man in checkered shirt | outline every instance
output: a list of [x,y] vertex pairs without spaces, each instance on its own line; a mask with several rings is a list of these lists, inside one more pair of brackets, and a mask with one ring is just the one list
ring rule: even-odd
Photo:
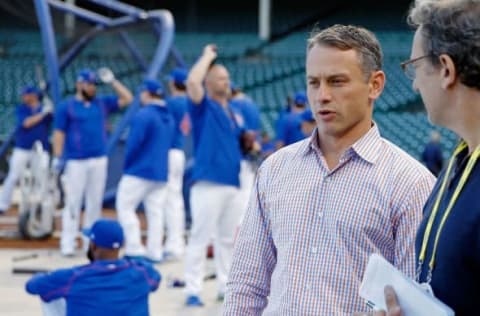
[[368,311],[365,302],[357,295],[369,255],[378,252],[409,277],[413,277],[415,268],[415,233],[422,216],[422,208],[436,179],[426,168],[395,145],[381,137],[377,125],[372,121],[373,104],[383,91],[385,76],[382,67],[382,53],[378,41],[372,33],[361,27],[337,25],[313,33],[308,41],[306,67],[308,100],[317,125],[311,137],[281,149],[268,158],[259,169],[248,209],[237,239],[227,290],[224,315],[349,315],[357,311]]

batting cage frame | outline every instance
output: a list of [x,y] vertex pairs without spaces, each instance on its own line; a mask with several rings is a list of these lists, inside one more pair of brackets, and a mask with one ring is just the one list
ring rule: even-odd
[[[175,29],[174,18],[169,10],[158,10],[146,11],[137,7],[114,0],[86,0],[97,5],[116,12],[120,16],[112,18],[75,5],[57,0],[34,0],[35,7],[41,33],[47,71],[47,90],[55,105],[60,101],[60,74],[82,51],[88,44],[99,35],[108,32],[114,31],[118,32],[122,42],[130,53],[133,59],[144,73],[144,79],[157,79],[170,54],[178,66],[185,67],[185,62],[173,43]],[[128,125],[130,118],[140,107],[139,91],[136,91],[134,100],[113,131],[107,142],[107,154],[110,160],[106,191],[104,197],[104,204],[114,200],[116,193],[116,184],[121,172],[121,163],[117,163],[121,158],[121,151],[115,150],[123,132]],[[91,24],[91,28],[80,37],[60,56],[57,50],[51,12],[51,8],[70,14]],[[151,61],[149,63],[123,28],[150,21],[154,31],[158,38],[158,42]]]

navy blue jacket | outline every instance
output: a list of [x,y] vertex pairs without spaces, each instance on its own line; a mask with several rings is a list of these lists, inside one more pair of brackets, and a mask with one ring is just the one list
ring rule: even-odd
[[136,113],[131,122],[129,135],[127,141],[125,160],[124,173],[130,175],[145,179],[152,181],[166,182],[168,177],[168,152],[172,145],[174,138],[174,120],[166,105],[162,106],[153,104],[144,106]]
[[431,142],[426,145],[426,146],[422,154],[422,160],[430,171],[436,176],[438,176],[443,166],[443,161],[442,152],[439,144],[437,143]]
[[[478,297],[480,282],[480,163],[477,162],[451,211],[443,227],[439,240],[431,284],[435,296],[448,305],[454,310],[457,316],[466,315],[478,315]],[[458,162],[454,169],[453,175],[442,200],[429,238],[426,259],[423,265],[420,281],[424,282],[427,275],[428,262],[431,257],[434,239],[441,219],[465,168],[468,159],[466,150],[459,155]],[[424,234],[428,220],[444,177],[444,171],[440,176],[424,208],[424,218],[417,233],[416,243],[417,259],[421,248]]]
[[119,260],[101,260],[85,265],[67,269],[62,269],[46,274],[37,274],[26,283],[26,291],[31,294],[40,295],[43,301],[48,302],[61,298],[66,298],[67,316],[102,316],[106,315],[125,316],[149,316],[148,295],[159,287],[160,275],[150,263],[138,260],[117,259]]

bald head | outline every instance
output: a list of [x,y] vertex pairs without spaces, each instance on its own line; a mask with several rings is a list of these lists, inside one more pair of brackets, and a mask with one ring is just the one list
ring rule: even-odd
[[205,80],[205,86],[207,90],[208,95],[213,98],[218,97],[223,98],[228,97],[230,90],[230,80],[228,71],[223,65],[217,64],[213,64],[210,68],[207,73]]

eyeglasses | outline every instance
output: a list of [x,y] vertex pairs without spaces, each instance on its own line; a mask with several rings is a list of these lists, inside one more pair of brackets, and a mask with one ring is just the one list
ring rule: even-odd
[[432,57],[432,55],[431,54],[427,54],[416,58],[405,61],[399,64],[407,78],[411,79],[412,81],[415,79],[416,75],[416,69],[414,65],[418,61],[428,57]]

